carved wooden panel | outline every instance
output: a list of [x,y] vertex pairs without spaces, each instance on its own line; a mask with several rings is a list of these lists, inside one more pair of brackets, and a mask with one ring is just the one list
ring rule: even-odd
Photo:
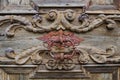
[[[53,0],[47,1],[41,0],[32,0],[30,4],[27,4],[28,7],[21,5],[23,6],[18,7],[18,5],[14,6],[11,4],[18,4],[17,2],[10,0],[11,6],[9,6],[3,10],[0,10],[0,70],[0,80],[38,80],[47,79],[51,80],[54,79],[58,80],[64,79],[64,80],[68,79],[75,80],[119,80],[120,56],[119,52],[120,52],[119,48],[120,38],[120,15],[119,10],[115,9],[119,12],[116,14],[111,13],[113,12],[107,13],[103,12],[104,14],[99,13],[94,13],[89,7],[91,8],[91,4],[90,0],[72,0],[68,1],[60,0],[59,1]],[[104,4],[112,3],[112,1],[108,1]],[[18,9],[20,10],[15,10],[15,8]],[[96,0],[95,4],[98,2]],[[10,9],[10,11],[6,10]],[[104,11],[107,9],[103,10]]]

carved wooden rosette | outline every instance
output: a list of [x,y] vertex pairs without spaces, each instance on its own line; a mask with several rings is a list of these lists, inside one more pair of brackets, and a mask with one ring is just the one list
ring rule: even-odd
[[[53,74],[57,76],[58,76],[62,73],[68,73],[68,75],[72,72],[77,75],[82,75],[80,76],[73,76],[71,75],[71,77],[76,78],[86,77],[87,79],[89,76],[87,71],[81,66],[84,64],[95,64],[102,63],[100,64],[107,63],[119,63],[120,61],[120,56],[114,57],[117,48],[113,45],[109,46],[106,50],[100,49],[96,47],[92,46],[80,45],[80,42],[84,40],[76,36],[73,32],[82,33],[87,33],[87,32],[99,27],[103,24],[106,24],[106,29],[109,30],[113,30],[118,27],[116,21],[120,21],[120,15],[100,15],[94,19],[90,19],[88,15],[84,13],[77,17],[79,25],[73,25],[72,23],[76,18],[76,12],[72,10],[61,11],[53,10],[52,10],[43,16],[38,14],[34,15],[31,21],[28,19],[24,17],[20,16],[1,16],[0,19],[0,26],[6,23],[10,22],[11,24],[7,27],[3,36],[10,37],[14,37],[15,33],[16,33],[16,29],[21,28],[22,28],[27,31],[29,31],[35,33],[39,33],[50,32],[36,39],[43,41],[43,45],[36,46],[28,49],[18,54],[16,54],[15,50],[11,48],[7,48],[5,52],[6,56],[0,57],[1,65],[9,64],[12,65],[21,65],[16,67],[21,68],[25,68],[24,64],[25,65],[34,65],[28,68],[32,69],[30,68],[33,67],[38,69],[34,69],[34,75],[32,75],[32,78],[45,78],[46,74],[46,73],[50,73],[51,77],[47,76],[49,78],[54,78]],[[43,20],[50,22],[50,25],[46,26],[42,24]],[[41,67],[44,67],[43,72],[41,69]],[[64,78],[69,78],[68,76],[64,76]],[[40,76],[38,75],[42,73],[43,75]],[[79,65],[79,70],[77,68]],[[7,68],[10,73],[9,69]],[[15,72],[10,72],[12,73],[14,73]]]

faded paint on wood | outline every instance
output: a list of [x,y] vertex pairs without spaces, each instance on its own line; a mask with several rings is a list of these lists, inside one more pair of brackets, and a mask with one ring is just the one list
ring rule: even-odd
[[5,0],[9,3],[7,4],[17,5],[19,5],[24,4],[22,5],[29,4],[29,0]]
[[102,74],[95,73],[97,74],[92,74],[92,78],[89,80],[112,80],[112,74],[106,73],[100,73]]
[[37,11],[33,9],[33,7],[28,3],[31,1],[27,0],[0,0],[0,14],[4,14],[2,13],[7,14],[33,14],[37,13]]
[[0,69],[0,80],[4,80],[8,79],[8,77],[7,73]]
[[6,6],[11,5],[28,5],[30,1],[31,0],[0,0],[0,10],[3,10]]
[[92,0],[92,3],[95,4],[104,5],[108,5],[113,4],[113,0]]

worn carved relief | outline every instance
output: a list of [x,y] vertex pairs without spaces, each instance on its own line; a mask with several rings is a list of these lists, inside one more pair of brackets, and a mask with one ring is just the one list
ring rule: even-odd
[[[11,24],[6,28],[5,33],[3,33],[4,36],[9,37],[14,37],[15,33],[16,33],[16,29],[21,28],[26,29],[24,30],[29,31],[35,33],[45,33],[45,35],[41,35],[43,36],[35,38],[43,42],[42,47],[41,45],[30,48],[20,53],[17,53],[14,49],[10,48],[6,49],[5,54],[7,55],[0,57],[1,64],[7,63],[7,64],[20,65],[30,64],[31,65],[37,65],[38,68],[40,65],[44,65],[45,69],[48,70],[63,70],[70,71],[75,69],[75,67],[79,65],[81,69],[81,71],[85,74],[87,74],[84,68],[82,68],[83,63],[84,64],[95,63],[93,64],[115,63],[119,63],[120,61],[120,56],[115,56],[117,49],[117,47],[113,45],[109,46],[105,50],[101,49],[98,48],[94,46],[88,46],[79,44],[82,43],[85,39],[74,34],[73,32],[82,33],[86,33],[96,28],[101,27],[102,24],[105,24],[107,30],[112,30],[118,27],[117,22],[115,21],[120,21],[120,15],[107,15],[107,16],[102,14],[97,17],[93,19],[92,19],[85,13],[80,14],[80,16],[78,17],[78,23],[80,23],[79,25],[75,25],[71,23],[76,19],[76,13],[72,10],[60,11],[55,10],[51,10],[43,16],[38,14],[34,15],[32,19],[30,20],[24,17],[20,16],[1,16],[0,19],[0,26],[6,23],[10,22]],[[47,25],[42,25],[43,20],[50,22],[50,25],[46,26]],[[12,62],[13,63],[8,63],[10,62]]]
[[[57,30],[61,30],[59,29],[65,30],[69,30],[75,32],[81,33],[83,32],[87,32],[94,29],[98,27],[100,27],[100,25],[105,23],[106,25],[106,29],[111,30],[113,30],[116,26],[117,28],[117,25],[115,21],[117,20],[119,21],[120,16],[118,15],[107,15],[109,16],[104,15],[100,15],[94,19],[90,19],[88,15],[84,13],[79,16],[78,20],[81,24],[78,26],[71,24],[71,22],[76,18],[76,14],[75,12],[71,10],[67,10],[64,12],[53,10],[49,11],[44,17],[42,16],[37,14],[34,16],[33,17],[32,21],[31,21],[24,17],[18,16],[1,16],[0,19],[1,24],[0,25],[4,24],[5,23],[9,22],[13,23],[9,26],[7,28],[5,32],[5,35],[9,37],[14,36],[15,32],[16,29],[19,28],[23,28],[28,31],[30,31],[36,33],[40,33],[48,31]],[[52,23],[51,24],[47,26],[45,26],[41,24],[43,20],[43,18],[47,19],[47,20]]]
[[[33,17],[32,21],[29,20],[24,17],[18,16],[1,16],[0,20],[1,24],[0,25],[2,25],[8,22],[11,22],[11,25],[6,28],[4,36],[5,34],[7,37],[11,37],[14,36],[15,32],[17,28],[23,28],[28,31],[34,32],[35,33],[49,31],[51,31],[53,32],[51,32],[43,37],[43,39],[40,38],[40,40],[45,41],[48,45],[48,47],[46,49],[45,46],[41,47],[41,46],[34,47],[25,51],[20,54],[21,56],[28,55],[32,55],[30,54],[35,53],[35,56],[38,53],[40,53],[39,50],[41,51],[44,50],[48,51],[51,50],[55,51],[56,53],[57,49],[56,51],[54,48],[52,50],[52,46],[56,45],[54,46],[62,47],[66,45],[71,47],[67,49],[63,52],[72,51],[71,55],[67,55],[61,54],[58,56],[59,55],[54,56],[51,52],[51,57],[62,59],[66,58],[70,58],[70,56],[72,56],[76,53],[75,50],[72,49],[75,48],[76,44],[81,43],[79,42],[83,40],[81,39],[79,40],[78,38],[73,36],[73,33],[63,31],[66,30],[68,30],[78,32],[87,32],[95,28],[100,27],[104,22],[106,25],[106,29],[111,30],[112,30],[117,27],[117,23],[114,21],[118,20],[119,22],[120,16],[118,15],[110,15],[106,16],[104,15],[100,15],[96,18],[92,20],[90,19],[88,15],[84,13],[79,16],[78,21],[83,23],[80,24],[82,25],[76,26],[70,23],[75,19],[75,12],[71,10],[67,10],[64,12],[57,11],[55,10],[51,10],[50,12],[46,14],[44,18],[48,19],[47,20],[52,22],[52,24],[48,26],[45,26],[41,25],[43,18],[42,16],[37,14],[34,16]],[[110,56],[104,57],[103,58],[103,53],[105,55],[111,55],[115,53],[114,46],[110,47],[112,48],[105,49],[107,50],[103,52],[96,51],[96,53],[100,53],[100,54],[92,56],[91,57],[93,60],[99,63],[99,60],[97,60],[96,61],[95,56],[102,55],[101,58],[105,59],[102,63],[106,62],[106,58]],[[21,57],[18,57],[15,59],[18,64],[24,64],[26,62],[28,58],[25,60],[19,61],[18,59]],[[83,53],[83,55],[88,54],[87,51],[79,49],[77,51],[81,53]],[[11,58],[15,57],[13,52],[12,55],[7,54],[7,56]],[[40,56],[38,60],[39,61],[41,62],[42,58]],[[56,32],[52,31],[53,30],[58,30],[58,32]],[[61,48],[58,48],[58,53],[59,51],[59,49]],[[110,52],[112,54],[107,54]],[[53,41],[52,39],[51,37],[53,37]],[[68,39],[66,38],[64,37],[68,37]],[[63,57],[60,56],[64,55],[63,56]],[[66,41],[65,43],[63,42]],[[67,43],[68,41],[68,45]],[[50,47],[51,49],[49,49]],[[32,57],[31,58],[32,60]],[[33,62],[34,64],[34,61]]]

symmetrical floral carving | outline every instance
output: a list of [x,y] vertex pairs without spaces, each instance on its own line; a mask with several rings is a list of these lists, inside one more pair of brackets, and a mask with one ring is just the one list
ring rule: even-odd
[[[73,25],[72,23],[76,18],[76,13],[72,10],[60,11],[54,10],[52,10],[46,14],[43,16],[42,16],[38,14],[34,15],[31,21],[25,18],[26,17],[16,16],[5,16],[0,17],[0,26],[6,23],[10,22],[10,24],[7,28],[5,32],[5,35],[9,37],[13,37],[17,28],[22,28],[28,31],[35,32],[33,33],[50,32],[48,33],[43,36],[36,39],[43,41],[43,45],[36,46],[26,50],[18,54],[12,48],[8,48],[5,52],[6,52],[6,56],[1,58],[0,57],[0,61],[4,63],[5,60],[14,62],[14,64],[18,64],[21,65],[26,64],[45,65],[46,69],[53,70],[70,70],[75,68],[76,64],[78,65],[92,63],[116,63],[120,62],[120,58],[118,55],[116,58],[115,54],[116,52],[116,48],[115,46],[111,46],[105,50],[102,50],[98,48],[90,46],[82,45],[80,45],[80,42],[84,40],[76,36],[72,33],[70,31],[82,33],[83,32],[87,32],[94,29],[98,27],[104,23],[107,24],[106,27],[107,30],[112,30],[117,27],[117,23],[114,21],[119,20],[120,20],[120,16],[118,15],[110,15],[106,16],[104,15],[100,15],[96,18],[94,19],[90,19],[88,15],[84,13],[79,16],[78,18],[78,22],[82,23],[78,25]],[[50,25],[44,26],[42,23],[44,20],[50,23]]]
[[[49,49],[43,46],[37,46],[27,50],[23,51],[22,53],[16,54],[14,50],[10,48],[6,50],[6,58],[2,57],[0,61],[3,61],[4,59],[11,60],[11,59],[15,61],[18,64],[24,64],[30,61],[33,63],[31,64],[41,64],[43,60],[43,63],[45,62],[45,63],[47,68],[50,69],[70,69],[74,67],[72,63],[76,63],[76,62],[81,64],[94,63],[92,62],[99,63],[116,63],[120,62],[120,58],[119,56],[115,56],[116,52],[116,47],[114,46],[112,46],[108,48],[105,50],[100,49],[95,47],[89,46],[87,46],[79,45],[73,48],[70,47],[72,46],[67,47],[63,47],[66,49],[60,50],[54,47],[57,45],[53,44],[55,45],[53,46]],[[41,54],[45,54],[49,56],[50,59],[46,59],[42,57]],[[66,68],[65,66],[69,66],[67,65],[72,65]],[[63,66],[63,63],[67,63],[65,64]],[[60,42],[56,43],[56,44],[60,44],[58,43]],[[73,52],[71,55],[72,50]],[[44,60],[44,59],[47,60],[45,61]],[[68,53],[66,52],[69,51]],[[59,67],[60,66],[62,67]]]
[[[45,64],[46,68],[49,69],[60,69],[69,70],[74,68],[75,67],[75,63],[77,64],[81,64],[96,63],[116,63],[120,62],[120,58],[118,55],[117,57],[115,56],[117,48],[115,46],[111,46],[105,50],[99,49],[95,47],[89,46],[79,45],[82,40],[83,42],[83,39],[79,38],[72,33],[70,32],[68,32],[61,30],[57,31],[54,31],[47,34],[42,37],[37,38],[37,39],[44,41],[44,45],[36,46],[22,52],[23,53],[16,54],[14,50],[10,48],[9,48],[5,51],[6,53],[6,57],[4,57],[0,58],[0,60],[1,62],[6,59],[9,61],[10,60],[15,60],[13,61],[17,64],[36,64],[40,65],[41,64]],[[41,55],[45,54],[47,57]]]
[[63,70],[70,70],[74,68],[75,66],[75,65],[72,59],[65,59],[61,61],[60,60],[56,60],[52,59],[54,60],[49,60],[46,64],[46,68],[50,70],[56,70],[54,69]]
[[[120,20],[120,16],[118,15],[107,15],[109,16],[104,15],[100,15],[96,18],[94,19],[90,19],[88,15],[84,13],[79,16],[78,21],[79,22],[81,22],[81,24],[77,26],[72,24],[71,22],[75,20],[76,16],[74,15],[76,15],[75,11],[71,10],[67,10],[62,12],[63,11],[52,10],[48,12],[44,17],[38,14],[37,14],[34,16],[33,17],[32,21],[31,21],[24,17],[18,16],[1,16],[0,19],[0,25],[2,25],[8,22],[11,22],[11,25],[7,27],[6,31],[5,32],[7,36],[14,36],[15,32],[17,28],[24,28],[25,30],[37,33],[46,32],[44,31],[60,30],[58,29],[68,30],[81,33],[82,32],[87,32],[94,29],[95,28],[100,27],[100,25],[104,23],[108,25],[105,27],[109,30],[113,30],[113,29],[118,26],[117,25],[115,21],[118,20]],[[51,22],[51,24],[47,26],[42,25],[43,18],[45,21],[45,19],[49,21],[47,22]]]

